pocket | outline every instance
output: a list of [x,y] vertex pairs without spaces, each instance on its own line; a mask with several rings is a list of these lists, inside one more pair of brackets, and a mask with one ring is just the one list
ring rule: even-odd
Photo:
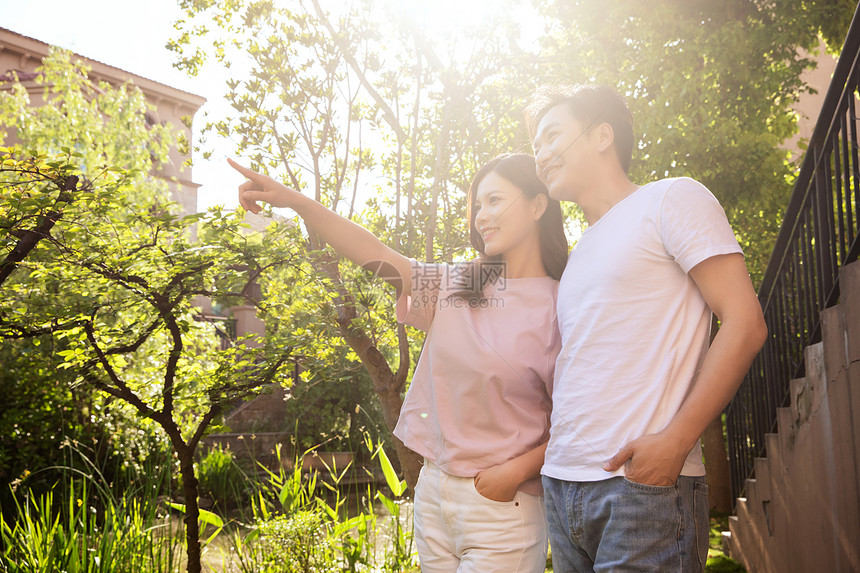
[[694,506],[693,511],[695,523],[697,555],[700,567],[703,571],[707,560],[709,546],[709,509],[710,505],[709,500],[709,487],[703,480],[694,482]]
[[503,507],[510,506],[518,506],[519,504],[515,496],[514,500],[506,501],[497,501],[486,497],[477,490],[474,478],[467,478],[469,481],[469,490],[478,498],[487,504]]
[[421,467],[419,473],[414,489],[413,501],[417,504],[422,503],[427,495],[433,495],[434,485],[438,492],[438,480],[434,483],[434,473],[432,473],[432,468],[425,462]]
[[626,477],[622,477],[622,483],[633,489],[644,492],[648,492],[656,494],[661,494],[672,493],[678,489],[678,485],[677,480],[674,484],[667,486],[661,486],[644,484],[630,480]]

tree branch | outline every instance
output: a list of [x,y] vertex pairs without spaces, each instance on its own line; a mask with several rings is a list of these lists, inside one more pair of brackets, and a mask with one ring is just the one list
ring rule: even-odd
[[141,413],[148,417],[153,418],[156,413],[121,380],[107,359],[107,356],[101,348],[95,338],[92,319],[84,324],[84,329],[88,340],[97,357],[97,361],[91,361],[89,365],[85,365],[83,368],[85,378],[92,383],[96,378],[92,372],[92,368],[97,364],[100,364],[111,381],[114,383],[116,392],[112,391],[109,386],[99,381],[96,385],[105,391],[116,397],[124,400],[136,407]]
[[397,392],[401,392],[404,390],[411,361],[410,354],[409,342],[404,324],[397,324],[397,329],[399,356],[400,360],[397,370],[394,375],[394,387]]
[[24,328],[19,325],[0,319],[0,339],[18,339],[33,338],[82,326],[86,322],[79,320],[73,320],[63,323],[56,323],[49,326],[32,329],[28,329]]
[[175,316],[171,314],[172,306],[167,300],[163,300],[161,311],[161,316],[173,340],[173,343],[169,353],[164,375],[164,385],[162,389],[162,401],[163,399],[162,413],[172,417],[173,405],[175,376],[178,362],[181,356],[183,347],[182,331],[177,322]]
[[344,49],[342,42],[328,17],[323,11],[318,0],[313,0],[313,4],[318,17],[329,32],[332,38],[338,46],[341,54],[356,74],[360,82],[380,108],[386,121],[395,132],[399,140],[405,140],[407,135],[400,124],[397,116],[388,104],[368,79],[350,50]]
[[74,199],[72,192],[76,190],[79,180],[77,176],[72,175],[55,181],[61,191],[54,203],[53,209],[46,214],[36,228],[23,232],[17,244],[0,264],[0,285],[4,282],[40,241],[49,235],[51,230],[63,214],[62,206],[70,204]]

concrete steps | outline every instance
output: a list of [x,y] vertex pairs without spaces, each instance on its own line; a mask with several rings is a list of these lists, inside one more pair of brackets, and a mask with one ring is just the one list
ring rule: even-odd
[[860,572],[860,265],[860,261],[844,267],[840,274],[841,304],[822,312],[822,341],[805,349],[806,377],[790,381],[791,406],[777,410],[778,432],[766,436],[767,457],[755,460],[755,478],[746,481],[746,498],[738,499],[735,515],[730,518],[728,531],[723,534],[724,545],[729,555],[744,564],[750,573]]

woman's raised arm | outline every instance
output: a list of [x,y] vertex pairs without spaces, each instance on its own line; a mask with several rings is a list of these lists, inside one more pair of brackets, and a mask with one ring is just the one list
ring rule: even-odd
[[385,245],[374,235],[364,228],[341,216],[317,202],[269,177],[242,166],[228,158],[229,164],[249,180],[239,186],[239,201],[242,207],[253,213],[260,212],[259,200],[274,206],[293,209],[319,237],[346,258],[379,276],[397,289],[398,297],[401,293],[409,295],[411,291],[411,264],[409,259]]

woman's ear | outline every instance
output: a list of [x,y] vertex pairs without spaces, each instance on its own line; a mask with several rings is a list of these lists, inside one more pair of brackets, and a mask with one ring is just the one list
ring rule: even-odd
[[539,193],[533,198],[531,202],[533,213],[533,220],[537,221],[542,217],[548,206],[548,196],[544,193]]

